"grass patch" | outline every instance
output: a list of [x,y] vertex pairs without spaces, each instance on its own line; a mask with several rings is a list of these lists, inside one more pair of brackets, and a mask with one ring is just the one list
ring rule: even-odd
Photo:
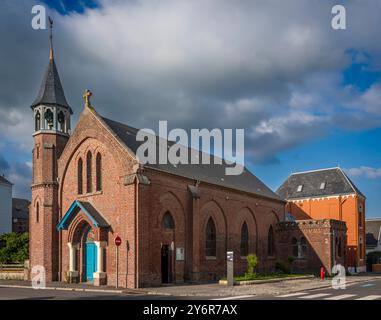
[[[291,278],[305,276],[309,276],[306,274],[289,274],[279,273],[275,273],[273,274],[269,274],[265,275],[261,274],[248,275],[236,276],[234,278],[235,281],[243,281],[262,280],[267,280],[283,278]],[[224,280],[226,280],[226,278],[221,279]]]

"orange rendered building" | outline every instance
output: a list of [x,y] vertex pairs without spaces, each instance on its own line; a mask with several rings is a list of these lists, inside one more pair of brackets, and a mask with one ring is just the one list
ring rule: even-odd
[[277,191],[278,195],[287,200],[286,212],[297,220],[312,219],[333,219],[345,221],[347,226],[346,263],[349,272],[366,272],[365,244],[365,202],[366,198],[348,177],[341,168],[324,169],[291,174],[285,182],[281,185]]

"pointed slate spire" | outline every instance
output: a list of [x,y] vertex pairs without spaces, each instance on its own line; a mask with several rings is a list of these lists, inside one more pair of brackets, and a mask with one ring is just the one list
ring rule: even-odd
[[49,56],[50,54],[49,64],[46,70],[38,93],[37,97],[31,106],[32,109],[38,105],[44,104],[47,105],[55,105],[63,107],[69,110],[72,115],[72,109],[67,102],[57,69],[54,59],[52,39],[52,31],[53,21],[49,18],[51,34],[50,32],[50,49]]

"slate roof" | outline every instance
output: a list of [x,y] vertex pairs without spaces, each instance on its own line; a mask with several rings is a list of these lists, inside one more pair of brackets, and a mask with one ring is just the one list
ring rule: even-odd
[[[211,156],[211,164],[180,164],[176,165],[168,164],[160,164],[156,161],[157,164],[145,164],[145,166],[161,171],[179,176],[188,178],[245,192],[254,194],[279,201],[283,200],[248,170],[245,168],[241,175],[226,175],[225,172],[226,164],[219,165],[213,163],[213,156]],[[136,154],[138,148],[142,142],[136,141],[136,136],[138,129],[129,126],[106,118],[100,117],[114,134],[129,148],[132,153]],[[156,135],[156,145],[157,155],[159,154],[159,150],[162,146],[158,143],[159,139]],[[169,141],[168,141],[168,147],[174,143]]]
[[[365,197],[348,177],[341,168],[337,167],[337,168],[324,169],[305,172],[295,173],[291,174],[283,184],[277,189],[276,193],[284,199],[293,199],[317,197],[351,194],[355,193]],[[321,183],[325,183],[324,189],[320,189]],[[302,190],[298,193],[298,186],[302,186]]]
[[12,218],[23,219],[28,219],[29,215],[29,209],[30,201],[26,199],[14,198],[12,200]]
[[54,59],[51,59],[43,77],[43,78],[37,97],[31,106],[32,109],[38,105],[42,104],[49,105],[57,105],[65,108],[69,110],[72,115],[72,111],[66,99]]
[[85,213],[96,227],[109,227],[110,225],[104,217],[95,209],[91,203],[83,201],[75,200],[60,221],[57,226],[56,225],[57,230],[66,230],[77,213],[81,210]]
[[0,175],[0,183],[12,185],[13,184],[4,177],[5,176]]

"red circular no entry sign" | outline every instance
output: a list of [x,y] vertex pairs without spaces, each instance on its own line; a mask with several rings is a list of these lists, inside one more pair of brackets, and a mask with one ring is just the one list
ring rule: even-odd
[[118,236],[117,236],[114,241],[114,242],[116,246],[120,246],[122,242],[121,238]]

